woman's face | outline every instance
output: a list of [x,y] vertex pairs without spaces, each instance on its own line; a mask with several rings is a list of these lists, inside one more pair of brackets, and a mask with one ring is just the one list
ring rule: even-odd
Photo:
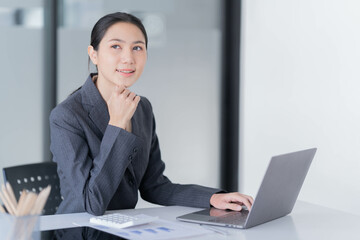
[[142,73],[147,59],[147,54],[144,35],[136,25],[124,22],[118,22],[109,27],[100,43],[96,52],[90,45],[88,50],[90,58],[95,65],[97,65],[98,73],[98,81],[101,81],[108,86],[119,85],[123,85],[127,88],[131,86],[135,83]]

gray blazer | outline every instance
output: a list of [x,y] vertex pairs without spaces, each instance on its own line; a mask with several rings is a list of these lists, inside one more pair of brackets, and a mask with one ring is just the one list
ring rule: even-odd
[[61,193],[64,198],[56,213],[88,212],[95,215],[101,215],[107,210],[134,208],[137,202],[139,189],[142,198],[150,202],[163,205],[179,205],[197,207],[210,207],[209,202],[211,195],[221,190],[195,185],[186,185],[174,184],[163,174],[165,165],[161,158],[158,140],[155,129],[155,122],[150,102],[143,96],[132,119],[132,134],[115,126],[108,125],[109,117],[107,106],[89,75],[83,86],[52,110],[50,117],[51,143],[50,149],[53,155],[53,161],[58,163],[58,173],[60,180]]

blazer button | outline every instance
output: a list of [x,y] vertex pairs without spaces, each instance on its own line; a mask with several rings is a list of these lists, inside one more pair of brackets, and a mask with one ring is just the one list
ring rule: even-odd
[[133,159],[133,156],[131,155],[129,155],[128,159],[131,160]]
[[134,148],[133,151],[135,153],[137,153],[138,149],[139,148]]

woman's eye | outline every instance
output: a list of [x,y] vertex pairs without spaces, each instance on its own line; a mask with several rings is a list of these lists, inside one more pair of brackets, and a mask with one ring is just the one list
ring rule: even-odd
[[142,50],[142,47],[138,46],[135,46],[133,49],[133,50],[138,51]]
[[112,47],[112,48],[116,49],[120,49],[120,46],[118,45],[114,45],[110,47]]

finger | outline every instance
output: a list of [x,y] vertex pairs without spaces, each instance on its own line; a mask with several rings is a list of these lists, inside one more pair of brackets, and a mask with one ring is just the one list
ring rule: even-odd
[[249,202],[250,200],[251,205],[253,205],[254,201],[253,197],[249,196],[248,195]]
[[248,207],[246,204],[248,203],[248,204],[252,205],[253,203],[253,198],[250,196],[244,194],[236,193],[234,193],[236,194],[232,196],[235,197],[230,201],[234,202],[238,202],[242,203]]
[[136,103],[137,104],[140,102],[141,98],[140,96],[136,96],[134,100]]
[[130,100],[134,101],[136,96],[137,95],[133,92],[131,92],[128,97]]
[[246,198],[241,202],[248,208],[246,209],[250,210],[252,206],[251,202],[247,199]]
[[251,199],[246,198],[249,196],[239,195],[241,196],[237,196],[236,199],[234,199],[230,202],[242,205],[245,205],[249,211],[251,208],[252,204],[250,200]]
[[127,98],[131,92],[130,91],[129,89],[125,89],[121,94],[124,98]]
[[112,92],[112,96],[115,96],[120,94],[119,87],[116,85],[113,90]]
[[249,204],[253,205],[254,199],[250,196],[246,195],[242,195],[251,203]]
[[126,89],[124,85],[115,85],[118,87],[120,94],[124,92]]
[[114,90],[114,91],[117,95],[121,94],[124,90],[125,88],[121,85],[115,85]]
[[229,209],[235,211],[240,211],[242,210],[242,206],[238,204],[234,203],[225,203],[224,207],[225,209]]

